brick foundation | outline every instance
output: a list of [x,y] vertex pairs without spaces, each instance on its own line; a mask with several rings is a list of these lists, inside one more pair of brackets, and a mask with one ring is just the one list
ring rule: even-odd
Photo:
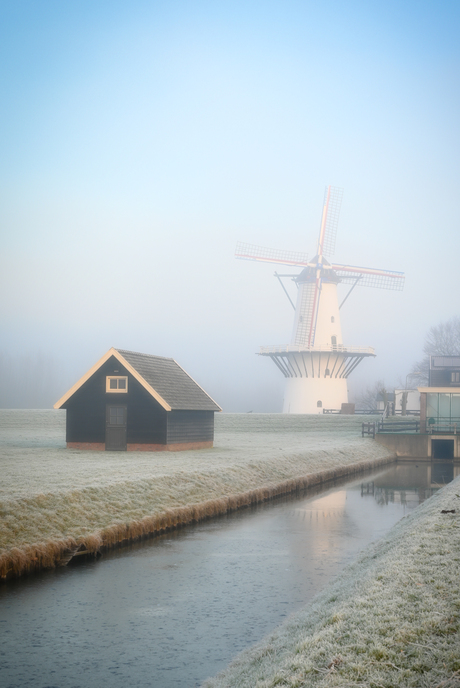
[[105,443],[80,442],[67,442],[67,448],[72,449],[77,449],[97,451],[105,451]]
[[198,442],[178,443],[165,445],[161,444],[143,444],[133,443],[127,445],[127,451],[149,451],[153,452],[158,451],[177,451],[201,449],[212,448],[214,443],[211,441],[204,441],[202,442]]
[[[127,451],[146,451],[150,452],[165,451],[179,451],[213,448],[213,441],[203,441],[201,442],[197,442],[179,443],[166,445],[162,444],[153,444],[131,443],[127,444]],[[99,451],[105,451],[105,443],[77,442],[67,442],[67,448],[72,449]]]

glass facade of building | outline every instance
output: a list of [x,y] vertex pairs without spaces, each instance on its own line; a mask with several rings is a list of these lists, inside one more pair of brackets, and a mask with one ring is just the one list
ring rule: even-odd
[[428,423],[442,423],[451,424],[458,423],[460,426],[460,393],[449,393],[431,392],[427,394],[426,418]]

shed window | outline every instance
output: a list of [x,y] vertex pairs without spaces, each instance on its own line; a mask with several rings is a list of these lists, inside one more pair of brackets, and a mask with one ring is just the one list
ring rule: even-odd
[[460,372],[451,372],[451,382],[454,383],[460,383]]
[[106,376],[106,392],[111,393],[127,393],[128,389],[128,378],[125,376]]

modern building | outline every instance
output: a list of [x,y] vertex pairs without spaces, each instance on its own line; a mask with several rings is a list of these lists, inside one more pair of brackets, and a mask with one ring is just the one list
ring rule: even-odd
[[452,432],[456,434],[460,429],[460,356],[430,356],[429,387],[419,388],[421,399],[420,415],[421,425],[421,432]]
[[[379,424],[379,430],[375,437],[378,442],[395,451],[398,456],[416,457],[458,461],[460,457],[460,356],[431,356],[430,360],[429,383],[427,387],[419,387],[420,401],[420,421],[413,421],[413,428],[408,424],[402,426],[391,422]],[[454,474],[458,474],[460,468],[457,464]]]

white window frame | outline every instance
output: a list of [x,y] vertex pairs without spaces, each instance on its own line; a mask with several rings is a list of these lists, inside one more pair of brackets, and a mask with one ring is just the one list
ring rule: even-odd
[[[106,393],[128,393],[128,376],[106,376]],[[117,380],[117,389],[110,388],[110,380]],[[124,380],[126,384],[124,389],[122,388],[118,388],[118,380]]]

